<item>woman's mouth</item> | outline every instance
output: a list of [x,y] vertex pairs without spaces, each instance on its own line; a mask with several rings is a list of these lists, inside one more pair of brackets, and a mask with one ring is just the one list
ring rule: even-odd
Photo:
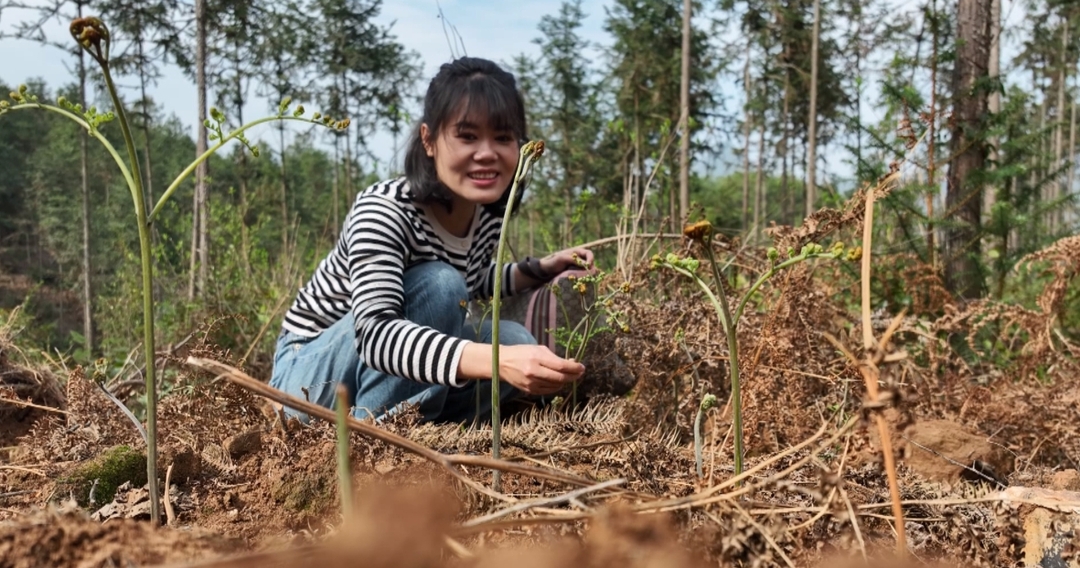
[[494,184],[498,177],[498,172],[490,171],[484,172],[472,172],[468,174],[469,179],[473,181],[473,183],[481,187],[488,187]]

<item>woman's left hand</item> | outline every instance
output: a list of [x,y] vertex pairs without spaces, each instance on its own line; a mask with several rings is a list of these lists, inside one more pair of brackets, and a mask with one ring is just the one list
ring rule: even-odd
[[591,268],[593,261],[593,253],[588,249],[580,247],[573,247],[553,253],[545,257],[540,260],[541,268],[548,274],[554,275],[570,269],[579,268]]

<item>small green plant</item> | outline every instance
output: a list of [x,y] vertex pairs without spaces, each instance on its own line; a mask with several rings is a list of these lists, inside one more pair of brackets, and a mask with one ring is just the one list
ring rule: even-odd
[[705,416],[708,410],[716,406],[718,401],[715,395],[711,394],[707,394],[703,397],[699,406],[694,425],[694,439],[696,470],[697,476],[700,480],[703,476],[703,439],[702,432]]
[[[142,175],[129,123],[111,74],[110,60],[111,34],[104,22],[97,17],[83,17],[71,21],[69,32],[80,48],[91,56],[101,69],[105,86],[114,106],[114,111],[99,112],[95,106],[87,109],[60,96],[55,104],[44,103],[23,84],[9,96],[12,102],[0,100],[0,116],[15,110],[38,109],[56,113],[73,121],[91,137],[99,141],[115,162],[128,186],[133,200],[141,254],[144,346],[145,354],[147,458],[146,463],[152,522],[160,524],[160,497],[157,472],[156,377],[154,323],[153,270],[150,230],[151,225],[169,199],[180,187],[183,181],[203,162],[229,141],[236,140],[243,144],[257,157],[259,151],[246,139],[245,132],[255,126],[277,120],[295,120],[323,125],[338,130],[348,129],[349,119],[336,120],[318,113],[308,120],[301,105],[290,111],[291,99],[287,98],[280,103],[277,115],[258,119],[226,132],[227,117],[216,108],[210,111],[211,117],[203,123],[210,131],[210,139],[217,142],[180,173],[163,193],[149,214],[145,208]],[[123,158],[99,128],[115,119],[119,124],[125,144],[127,157]]]
[[[604,333],[612,331],[611,327],[601,323],[601,319],[609,319],[620,329],[628,332],[628,325],[621,320],[625,317],[621,312],[613,309],[614,298],[618,293],[629,293],[629,282],[590,301],[588,295],[590,287],[596,290],[608,274],[599,269],[593,273],[580,276],[569,276],[568,279],[574,292],[572,296],[578,299],[582,315],[573,328],[568,327],[571,321],[566,301],[562,298],[558,284],[549,285],[560,307],[566,325],[548,331],[554,333],[557,343],[564,348],[567,357],[580,362],[586,354],[588,345],[593,338]],[[577,392],[578,384],[576,380],[571,387],[570,408],[577,407]]]
[[742,474],[743,440],[741,406],[740,373],[738,354],[737,327],[747,303],[764,283],[783,270],[804,261],[817,258],[837,259],[846,257],[850,260],[858,259],[860,249],[845,250],[843,243],[837,242],[827,252],[820,244],[808,243],[797,255],[793,248],[788,250],[787,259],[780,262],[780,252],[775,248],[770,247],[767,252],[769,267],[743,294],[734,312],[730,310],[721,275],[721,269],[714,256],[712,244],[713,227],[709,221],[701,221],[684,228],[684,235],[703,248],[711,266],[716,293],[698,273],[700,266],[699,260],[670,253],[663,257],[655,254],[651,260],[651,269],[664,268],[671,270],[691,280],[703,291],[715,310],[728,341],[734,440],[734,455],[735,475]]
[[[492,381],[491,386],[492,408],[491,412],[492,424],[492,456],[499,459],[501,453],[500,402],[499,373],[499,328],[503,270],[496,268],[491,306],[492,322]],[[504,250],[513,208],[518,191],[528,184],[532,165],[544,154],[544,141],[528,141],[520,148],[518,164],[509,194],[495,257],[496,264],[504,257]],[[493,475],[493,487],[498,492],[500,484],[500,473],[497,469]]]

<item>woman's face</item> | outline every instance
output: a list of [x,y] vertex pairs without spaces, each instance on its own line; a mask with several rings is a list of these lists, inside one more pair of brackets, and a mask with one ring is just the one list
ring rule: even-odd
[[427,124],[421,125],[421,135],[427,155],[434,159],[438,177],[458,198],[476,204],[489,204],[498,201],[510,186],[517,165],[519,146],[516,138],[512,132],[493,129],[487,121],[461,114],[446,123],[437,137],[432,141]]

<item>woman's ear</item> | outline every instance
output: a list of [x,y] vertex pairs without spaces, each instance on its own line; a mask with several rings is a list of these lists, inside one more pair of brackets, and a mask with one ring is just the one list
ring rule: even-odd
[[430,157],[434,157],[434,148],[429,136],[430,132],[427,124],[423,123],[420,127],[419,135],[427,156]]

